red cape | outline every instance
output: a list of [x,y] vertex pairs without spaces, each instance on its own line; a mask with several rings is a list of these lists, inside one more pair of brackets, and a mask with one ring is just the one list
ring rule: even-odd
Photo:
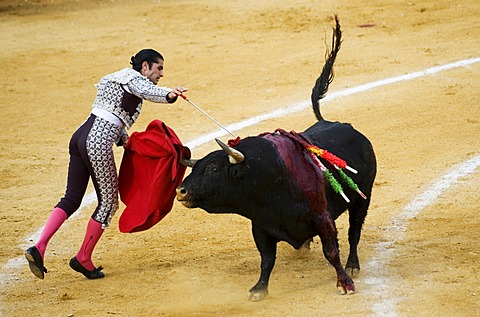
[[119,172],[119,187],[120,199],[126,206],[119,220],[119,228],[121,232],[129,233],[147,230],[156,224],[168,214],[172,208],[174,199],[176,195],[176,189],[182,181],[186,170],[185,166],[180,164],[183,157],[190,158],[190,150],[183,146],[176,134],[160,120],[153,120],[144,132],[134,132],[130,137],[126,145]]

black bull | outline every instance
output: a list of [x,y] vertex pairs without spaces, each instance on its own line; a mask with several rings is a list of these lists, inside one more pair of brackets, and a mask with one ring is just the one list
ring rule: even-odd
[[[324,149],[345,160],[349,165],[357,170],[358,174],[348,173],[367,198],[363,198],[356,192],[340,181],[349,202],[336,193],[303,147],[283,135],[270,134],[242,139],[233,148],[220,143],[224,150],[218,150],[195,162],[191,173],[177,190],[177,199],[190,208],[201,208],[210,213],[234,213],[239,214],[251,220],[254,240],[261,256],[261,273],[257,284],[250,289],[250,300],[262,300],[268,293],[268,282],[276,257],[276,249],[278,241],[287,241],[297,250],[314,236],[320,236],[324,255],[337,272],[337,287],[340,294],[354,294],[354,284],[347,272],[351,274],[357,273],[360,268],[357,252],[362,227],[369,206],[371,192],[376,172],[376,161],[372,146],[368,139],[348,124],[325,121],[320,114],[319,101],[327,91],[329,83],[333,80],[333,64],[341,43],[341,35],[340,26],[337,18],[330,50],[326,62],[312,92],[312,105],[318,122],[300,134],[319,148]],[[349,234],[350,253],[344,270],[340,261],[336,227],[334,220],[349,209]],[[339,180],[338,174],[333,167],[321,159],[321,160]]]

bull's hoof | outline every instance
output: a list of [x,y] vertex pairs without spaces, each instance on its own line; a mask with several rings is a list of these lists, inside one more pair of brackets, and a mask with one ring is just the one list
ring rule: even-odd
[[341,286],[337,286],[337,290],[339,295],[351,295],[355,293],[355,290],[353,285],[348,285],[345,287]]
[[268,296],[268,291],[250,291],[249,294],[248,300],[254,302],[260,301],[264,299]]
[[360,269],[361,268],[346,267],[345,270],[349,276],[350,276],[354,277],[359,275]]

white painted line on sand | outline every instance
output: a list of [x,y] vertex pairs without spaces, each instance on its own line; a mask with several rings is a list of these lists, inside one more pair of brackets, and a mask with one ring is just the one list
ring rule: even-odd
[[[359,93],[382,86],[415,79],[423,76],[430,75],[443,71],[460,67],[463,67],[480,62],[480,56],[479,58],[475,58],[463,60],[443,65],[433,67],[420,71],[392,77],[369,83],[346,89],[336,92],[329,93],[322,101],[322,103],[339,98]],[[289,114],[299,112],[311,106],[310,100],[308,100],[287,107],[253,117],[240,122],[234,123],[226,126],[226,129],[230,131],[237,131],[264,121],[285,116]],[[192,149],[196,147],[204,144],[216,138],[226,135],[225,131],[221,129],[202,136],[187,143],[186,146]]]
[[403,240],[408,226],[408,222],[419,214],[422,210],[435,202],[437,198],[450,188],[459,183],[460,179],[473,174],[480,165],[480,154],[458,165],[452,170],[438,179],[434,180],[431,186],[424,192],[416,197],[408,204],[404,208],[401,213],[392,218],[391,225],[386,228],[381,239],[386,242],[377,243],[374,247],[376,251],[374,256],[370,260],[366,266],[366,268],[369,273],[369,277],[365,279],[365,283],[371,285],[375,288],[376,300],[373,306],[375,316],[384,316],[393,317],[397,316],[395,308],[401,299],[392,295],[390,288],[393,287],[387,268],[389,264],[394,256],[395,248],[395,244]]

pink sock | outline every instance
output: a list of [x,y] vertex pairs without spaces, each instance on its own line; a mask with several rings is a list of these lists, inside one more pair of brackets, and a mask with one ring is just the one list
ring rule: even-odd
[[35,245],[42,257],[43,260],[45,252],[49,241],[56,232],[61,226],[67,218],[66,212],[62,208],[55,207],[52,211],[47,221],[38,241]]
[[85,237],[81,247],[76,256],[77,260],[81,263],[84,268],[91,271],[95,268],[91,258],[94,249],[96,245],[104,231],[102,224],[98,222],[91,217],[88,223]]

